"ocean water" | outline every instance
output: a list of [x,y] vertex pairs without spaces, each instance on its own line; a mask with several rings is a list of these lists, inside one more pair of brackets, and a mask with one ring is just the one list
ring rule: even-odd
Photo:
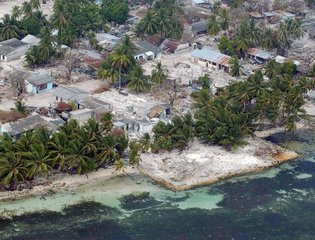
[[[287,239],[302,240],[315,239],[315,131],[300,131],[287,134],[279,133],[267,139],[296,151],[302,155],[299,159],[261,173],[236,178],[214,185],[181,192],[174,192],[164,188],[144,177],[132,176],[119,177],[102,182],[92,182],[79,188],[76,192],[63,192],[51,195],[23,200],[0,203],[0,235],[0,240],[15,239],[55,239],[69,239],[148,240],[152,239],[173,240],[232,239],[236,240],[259,239]],[[13,213],[18,215],[10,220],[1,217],[8,213]]]

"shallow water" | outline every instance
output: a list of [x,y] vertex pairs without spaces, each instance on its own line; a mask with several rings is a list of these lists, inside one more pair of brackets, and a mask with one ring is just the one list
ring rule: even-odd
[[[302,239],[315,239],[315,132],[307,131],[300,131],[295,133],[285,134],[275,134],[269,140],[301,153],[300,159],[280,166],[261,173],[232,179],[215,185],[182,192],[174,192],[161,187],[144,177],[135,176],[119,177],[102,182],[93,182],[79,188],[75,193],[69,192],[58,193],[54,195],[4,203],[0,203],[0,215],[10,211],[19,215],[10,220],[0,218],[0,239],[111,239],[115,240],[134,239],[164,239],[185,239]],[[141,197],[130,197],[130,193],[138,195],[143,192],[149,192]]]

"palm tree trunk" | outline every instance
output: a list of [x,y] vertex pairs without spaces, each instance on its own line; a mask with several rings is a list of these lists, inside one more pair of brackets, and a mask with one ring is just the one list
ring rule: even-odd
[[121,65],[119,68],[119,92],[121,89]]

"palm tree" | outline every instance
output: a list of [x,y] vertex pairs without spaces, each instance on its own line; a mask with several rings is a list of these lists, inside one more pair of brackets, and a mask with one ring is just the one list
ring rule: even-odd
[[142,153],[144,153],[148,151],[150,147],[151,143],[151,138],[149,134],[150,133],[147,133],[143,134],[140,140],[141,148]]
[[56,0],[53,7],[53,11],[52,22],[53,26],[57,28],[58,30],[58,43],[60,47],[61,45],[63,31],[67,28],[69,24],[68,17],[65,4],[60,0]]
[[48,175],[48,170],[52,170],[51,163],[52,165],[52,160],[50,156],[47,151],[47,148],[41,143],[37,143],[29,146],[30,151],[22,154],[22,156],[26,158],[26,163],[27,161],[26,167],[29,169],[27,174],[28,178],[32,179],[35,175],[39,174],[43,174],[47,179]]
[[151,72],[151,79],[152,83],[156,84],[160,86],[166,81],[168,73],[168,71],[164,65],[163,66],[161,62],[158,62],[157,64],[152,67],[154,67]]
[[119,91],[121,88],[121,76],[122,70],[123,68],[127,68],[128,66],[132,65],[133,61],[133,57],[130,54],[129,49],[119,46],[121,47],[116,48],[112,56],[112,67],[114,67],[118,68]]
[[147,34],[151,35],[157,32],[158,30],[158,23],[156,13],[152,11],[148,11],[142,20],[139,22],[138,27],[143,32]]
[[229,65],[230,63],[230,69],[231,69],[230,71],[232,76],[235,77],[239,77],[241,74],[241,67],[242,67],[237,56],[233,56],[230,60]]
[[269,29],[266,29],[264,33],[263,32],[262,43],[263,47],[267,49],[270,49],[274,48],[275,45],[274,34],[272,30],[273,29],[267,28]]
[[12,8],[11,12],[11,16],[13,19],[17,19],[21,17],[22,13],[22,10],[20,6],[14,5]]
[[217,15],[213,14],[211,14],[208,20],[208,31],[210,35],[216,35],[220,30],[220,23],[218,18]]
[[149,82],[148,81],[148,77],[144,75],[144,71],[142,67],[140,66],[135,66],[131,71],[129,75],[130,75],[130,83],[128,83],[127,87],[133,90],[137,93],[141,92],[145,92],[149,90],[150,86]]
[[53,54],[54,49],[53,48],[53,38],[51,35],[51,30],[49,27],[45,27],[41,30],[40,35],[40,39],[41,39],[38,47],[39,55],[39,57],[41,60],[46,62],[50,60],[50,59]]
[[68,150],[69,142],[68,135],[64,132],[60,131],[62,132],[57,132],[53,134],[51,140],[48,144],[50,151],[49,149],[49,154],[52,158],[53,162],[52,166],[58,167],[59,171],[61,170],[65,170],[67,163]]
[[108,80],[109,83],[113,83],[119,79],[119,73],[116,68],[113,67],[113,55],[110,55],[106,61],[105,59],[105,61],[102,65],[97,72],[97,75],[99,78]]
[[265,75],[270,79],[271,79],[277,76],[280,72],[280,67],[278,63],[273,59],[274,60],[269,61],[266,66],[265,71]]
[[165,8],[161,8],[157,13],[158,28],[160,33],[161,38],[166,37],[168,35],[172,28],[172,21]]
[[31,4],[30,2],[24,1],[22,4],[22,12],[24,16],[28,17],[32,17],[33,13],[33,9]]
[[24,180],[27,175],[27,169],[25,165],[25,162],[22,161],[21,156],[17,153],[9,151],[5,153],[0,156],[0,177],[1,181],[0,184],[7,188],[13,189],[14,190],[20,182]]
[[41,8],[41,5],[40,0],[30,0],[30,2],[29,2],[32,7],[32,9],[36,9],[37,10]]
[[18,28],[14,23],[13,19],[7,14],[6,13],[2,19],[1,18],[2,23],[0,23],[0,30],[1,28],[0,37],[3,40],[5,40],[13,38],[17,38],[18,36],[19,29]]
[[120,43],[120,47],[126,49],[124,50],[128,50],[130,55],[133,55],[137,49],[137,48],[131,39],[132,38],[128,35],[127,35],[122,38]]
[[104,166],[104,164],[111,164],[115,162],[115,161],[119,159],[119,156],[115,148],[117,144],[117,143],[114,137],[109,135],[110,136],[106,136],[100,139],[99,146],[97,150],[97,155],[96,157],[98,166]]
[[15,103],[15,105],[16,111],[17,111],[24,114],[25,112],[26,114],[26,106],[22,99],[20,98],[18,98]]
[[219,19],[220,25],[223,31],[224,30],[228,30],[229,28],[229,27],[231,20],[229,13],[230,12],[226,9],[224,8],[219,10]]

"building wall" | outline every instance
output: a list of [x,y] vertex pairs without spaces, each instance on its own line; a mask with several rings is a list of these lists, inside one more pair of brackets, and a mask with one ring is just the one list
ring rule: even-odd
[[35,86],[29,83],[27,83],[26,87],[26,91],[29,93],[38,94],[36,93],[45,92],[53,89],[53,83],[51,82],[52,83],[47,83],[47,87],[45,89],[41,89],[41,91],[38,86]]
[[92,110],[91,112],[87,112],[82,114],[76,114],[74,115],[70,114],[70,116],[69,120],[74,119],[78,121],[80,123],[84,123],[88,121],[89,119],[93,117]]

